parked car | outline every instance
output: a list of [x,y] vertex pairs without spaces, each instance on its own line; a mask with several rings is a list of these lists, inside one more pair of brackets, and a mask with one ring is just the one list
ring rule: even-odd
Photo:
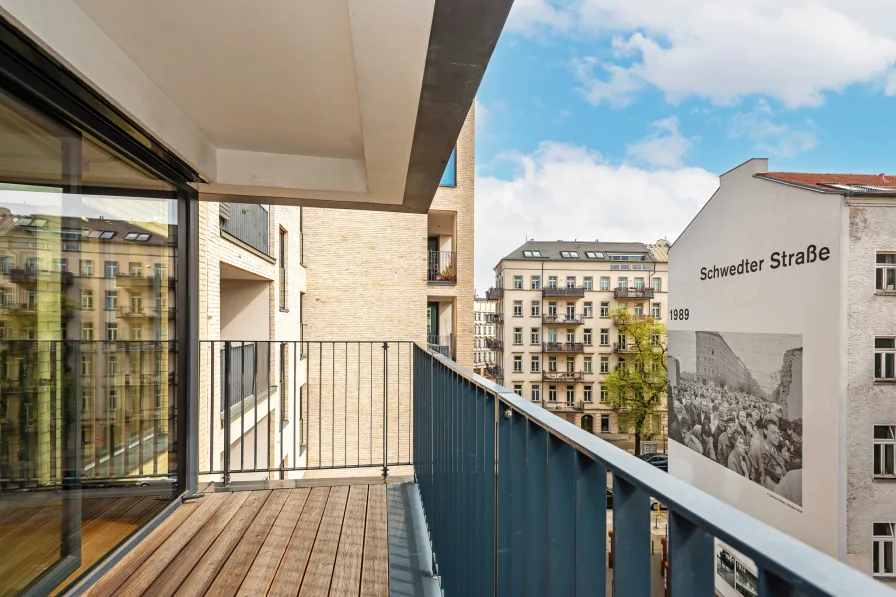
[[668,456],[665,454],[657,454],[642,454],[640,458],[659,469],[665,471],[663,472],[668,472]]

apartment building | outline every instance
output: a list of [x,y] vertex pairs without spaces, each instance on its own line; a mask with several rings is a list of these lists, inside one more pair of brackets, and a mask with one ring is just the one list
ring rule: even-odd
[[[775,486],[776,471],[762,468],[764,487],[674,441],[670,443],[670,472],[875,577],[891,582],[896,574],[896,467],[896,416],[893,405],[896,377],[896,312],[892,304],[896,291],[896,178],[880,175],[796,173],[769,171],[768,159],[753,159],[720,176],[720,187],[670,250],[671,291],[670,354],[677,358],[680,378],[691,375],[708,403],[752,404],[768,434],[782,436],[755,453],[785,454],[784,467],[792,487]],[[676,340],[696,333],[696,344]],[[807,300],[788,300],[797,293]]]
[[474,303],[474,354],[473,369],[475,373],[483,375],[486,367],[494,364],[496,355],[494,345],[496,339],[497,319],[497,302],[475,296]]
[[[496,365],[486,369],[487,376],[583,428],[620,443],[628,443],[628,436],[618,427],[616,415],[608,408],[606,391],[601,387],[604,376],[625,360],[626,345],[611,317],[612,310],[622,307],[637,316],[650,317],[665,321],[668,307],[668,264],[665,258],[668,243],[662,240],[653,245],[634,242],[539,241],[530,240],[507,255],[495,266],[496,286],[488,291],[487,298],[497,301]],[[651,415],[647,431],[659,437],[665,432],[665,408]]]

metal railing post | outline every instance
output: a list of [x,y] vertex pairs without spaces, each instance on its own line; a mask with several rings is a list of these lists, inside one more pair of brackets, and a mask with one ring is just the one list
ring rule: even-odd
[[385,483],[388,475],[388,426],[389,422],[388,417],[388,356],[389,342],[383,342],[384,360],[384,387],[383,410],[383,464],[382,475]]
[[225,486],[229,486],[230,476],[230,458],[231,447],[230,434],[231,418],[230,414],[231,408],[232,363],[231,344],[229,341],[224,343],[224,370],[222,378],[224,389],[224,402],[222,410],[222,422],[224,429],[223,456],[223,481]]

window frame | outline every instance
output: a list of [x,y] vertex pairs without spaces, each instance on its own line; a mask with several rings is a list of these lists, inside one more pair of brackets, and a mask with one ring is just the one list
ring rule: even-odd
[[512,281],[512,285],[513,283],[512,289],[517,290],[523,290],[523,275],[514,275]]
[[[872,577],[896,577],[896,523],[892,522],[872,522]],[[890,547],[890,572],[880,570],[886,568],[886,546],[888,543]],[[889,531],[886,535],[878,534],[875,528],[878,525],[888,525]],[[877,559],[874,555],[877,550]]]
[[[896,425],[890,424],[874,424],[872,431],[873,453],[872,474],[874,479],[889,479],[896,478]],[[876,433],[878,428],[889,429],[889,437],[881,438],[877,438]],[[886,472],[886,452],[890,451],[890,472]],[[882,472],[878,472],[878,463],[880,463]]]
[[523,373],[522,364],[522,355],[513,355],[513,373]]
[[[892,336],[875,336],[873,352],[874,356],[874,366],[873,373],[875,382],[896,382],[896,337]],[[893,340],[893,347],[877,347],[878,340]],[[888,360],[892,375],[888,377],[886,376]],[[882,375],[877,375],[879,371]]]
[[530,290],[541,290],[541,280],[540,275],[532,275],[530,278]]
[[522,338],[522,327],[515,327],[513,333],[513,345],[523,345]]

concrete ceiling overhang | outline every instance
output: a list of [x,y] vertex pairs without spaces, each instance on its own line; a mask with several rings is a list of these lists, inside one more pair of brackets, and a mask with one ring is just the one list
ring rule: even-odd
[[196,171],[203,182],[196,184],[202,199],[382,210],[421,213],[427,211],[505,21],[513,0],[153,0],[55,0],[51,3],[28,0],[0,0],[0,12],[18,25],[154,138]]

